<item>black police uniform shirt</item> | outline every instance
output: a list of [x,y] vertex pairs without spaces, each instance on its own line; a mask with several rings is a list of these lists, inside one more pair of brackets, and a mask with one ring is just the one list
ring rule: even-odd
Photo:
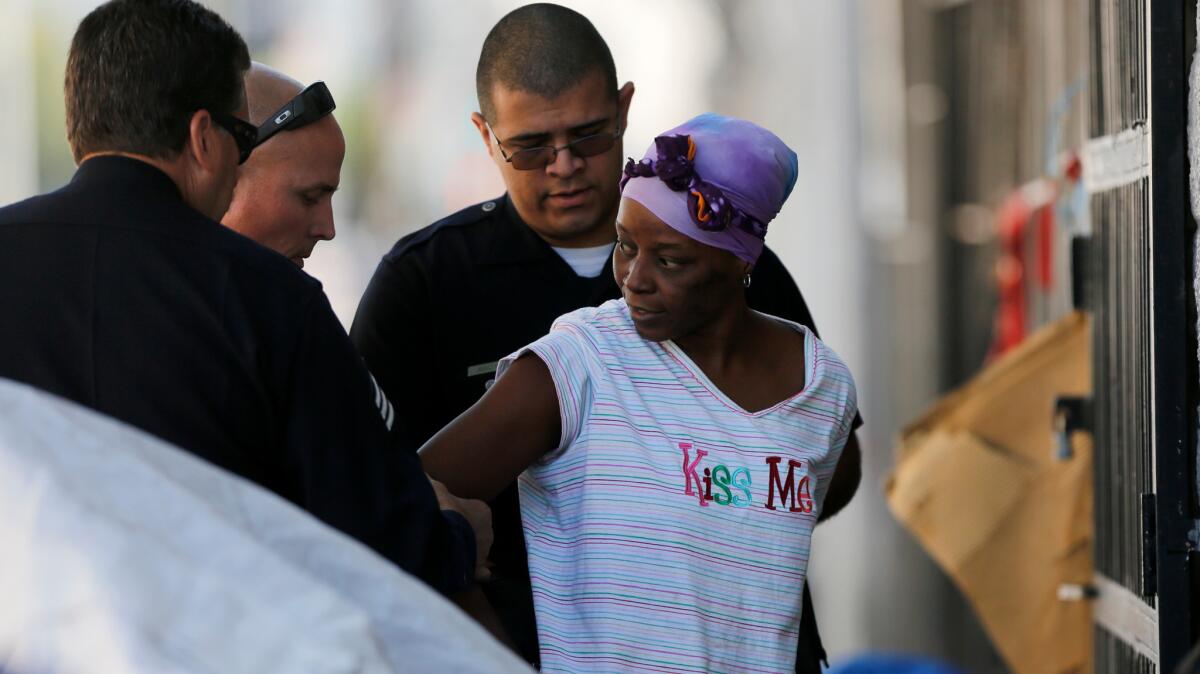
[[[521,220],[506,195],[459,212],[401,239],[382,259],[360,303],[350,334],[368,366],[406,423],[402,429],[411,445],[417,448],[480,398],[495,375],[496,361],[546,334],[555,318],[584,306],[595,306],[621,295],[612,273],[607,270],[595,278],[581,277],[543,240]],[[536,639],[524,539],[515,484],[492,501],[494,538],[491,554],[496,581],[484,588],[523,655],[532,661],[536,656]],[[753,272],[747,299],[751,308],[816,328],[803,297],[776,254],[765,248]],[[806,611],[807,637],[819,644],[810,610]]]
[[283,257],[218,224],[187,205],[169,176],[149,164],[130,158],[103,155],[84,162],[68,186],[0,209],[0,303],[7,317],[0,324],[0,376],[24,382],[129,423],[269,489],[372,548],[404,569],[446,593],[468,586],[474,573],[474,535],[458,513],[442,512],[414,453],[390,435],[377,403],[387,406],[329,305],[319,283]]

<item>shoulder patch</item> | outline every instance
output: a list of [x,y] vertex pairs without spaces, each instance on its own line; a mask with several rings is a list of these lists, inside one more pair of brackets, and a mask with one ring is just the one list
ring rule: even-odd
[[395,415],[394,408],[372,374],[368,371],[369,376],[373,391],[375,405],[383,420],[387,429],[391,431],[394,423]]

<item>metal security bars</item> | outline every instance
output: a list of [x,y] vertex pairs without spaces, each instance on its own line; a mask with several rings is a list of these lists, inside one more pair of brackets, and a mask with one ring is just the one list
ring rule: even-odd
[[[1093,607],[1095,668],[1098,672],[1172,672],[1196,639],[1194,593],[1187,560],[1200,540],[1196,520],[1196,348],[1192,256],[1193,223],[1188,211],[1187,75],[1194,38],[1196,0],[963,0],[936,3],[907,1],[906,70],[910,83],[934,83],[948,94],[948,112],[939,134],[915,124],[907,145],[912,156],[937,159],[909,177],[913,221],[941,217],[939,246],[945,301],[943,383],[952,386],[977,370],[991,344],[999,318],[1025,313],[1023,322],[1031,328],[1061,316],[1072,303],[1093,313],[1094,396],[1090,415],[1094,439],[1095,597]],[[1053,241],[1053,286],[1022,295],[997,293],[998,213],[1028,186],[1052,180],[1061,188],[1075,189],[1058,167],[1079,148],[1085,197],[1067,191],[1057,196],[1055,234],[1075,241]],[[1064,276],[1073,288],[1066,298]],[[1056,256],[1070,250],[1070,262]]]
[[1194,520],[1191,493],[1194,469],[1186,448],[1194,446],[1194,331],[1188,328],[1190,221],[1187,211],[1186,62],[1187,0],[1092,0],[1089,143],[1083,160],[1089,174],[1093,234],[1086,259],[1087,307],[1094,313],[1095,451],[1095,565],[1101,596],[1094,609],[1096,672],[1171,672],[1192,643],[1192,612],[1187,561],[1187,534]]
[[[1091,249],[1089,307],[1093,313],[1095,480],[1095,570],[1153,610],[1153,588],[1147,587],[1143,577],[1145,562],[1142,541],[1143,524],[1142,495],[1153,492],[1153,454],[1150,363],[1150,290],[1149,193],[1148,178],[1092,196],[1093,234]],[[1138,637],[1121,627],[1129,607],[1118,603],[1115,617],[1096,610],[1096,672],[1153,672],[1158,655],[1157,634]]]

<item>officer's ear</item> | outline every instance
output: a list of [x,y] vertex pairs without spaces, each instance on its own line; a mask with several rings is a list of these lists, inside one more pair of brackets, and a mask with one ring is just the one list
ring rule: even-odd
[[624,84],[617,92],[618,104],[618,111],[620,126],[621,129],[628,129],[628,112],[635,89],[634,83],[630,81]]
[[477,129],[480,135],[484,145],[489,155],[494,157],[494,144],[492,141],[491,134],[488,128],[487,123],[483,116],[478,112],[471,113],[471,120]]
[[211,173],[216,173],[222,171],[222,152],[225,147],[220,138],[221,129],[215,122],[208,111],[201,109],[193,114],[188,127],[188,140],[185,146],[184,151],[195,164],[205,171]]

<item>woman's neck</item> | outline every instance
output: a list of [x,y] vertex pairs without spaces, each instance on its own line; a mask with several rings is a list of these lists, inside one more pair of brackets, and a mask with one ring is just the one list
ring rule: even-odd
[[718,315],[716,319],[698,330],[673,340],[676,345],[686,353],[691,360],[711,377],[725,370],[744,353],[750,343],[755,327],[754,314],[745,303],[744,298],[737,302],[732,303],[728,310]]
[[779,322],[751,310],[743,304],[739,311],[715,321],[702,330],[675,341],[712,384],[735,404],[752,413],[768,409],[799,393],[806,384],[806,365],[803,334]]

